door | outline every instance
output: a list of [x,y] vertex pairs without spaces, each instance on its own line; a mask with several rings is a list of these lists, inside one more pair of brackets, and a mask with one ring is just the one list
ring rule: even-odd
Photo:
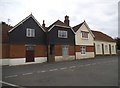
[[67,45],[63,45],[62,48],[62,56],[64,57],[68,56],[68,46]]
[[111,56],[111,45],[109,43],[109,52]]
[[26,53],[26,62],[34,62],[34,47],[32,46],[27,46]]
[[104,56],[104,45],[102,43],[102,53]]

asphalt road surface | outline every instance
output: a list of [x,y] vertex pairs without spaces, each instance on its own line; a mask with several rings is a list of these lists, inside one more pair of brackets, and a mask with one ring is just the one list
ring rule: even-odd
[[2,74],[3,72],[2,80],[3,86],[9,85],[10,86],[24,87],[29,86],[118,86],[118,56],[99,56],[101,57],[97,57],[94,59],[89,59],[72,61],[60,62],[49,63],[37,64],[28,65],[16,66],[5,66],[1,69],[3,69]]

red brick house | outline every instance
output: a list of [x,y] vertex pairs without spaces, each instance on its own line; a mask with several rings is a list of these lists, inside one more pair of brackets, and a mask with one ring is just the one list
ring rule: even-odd
[[[6,31],[7,32],[3,33],[3,39],[7,41],[8,41],[6,45],[4,42],[3,46],[5,46],[3,50],[3,54],[2,58],[6,58],[5,59],[5,60],[3,59],[3,63],[6,60],[6,63],[4,64],[13,65],[29,64],[32,63],[40,63],[45,62],[47,61],[46,52],[47,54],[46,49],[46,44],[45,31],[39,23],[34,17],[31,13],[29,16],[24,19],[16,25],[11,29],[6,29]],[[6,38],[5,36],[9,36],[9,39],[8,37]],[[6,33],[8,34],[5,34]],[[7,58],[8,57],[10,58]]]
[[116,54],[116,43],[113,38],[103,33],[98,31],[94,31],[90,29],[88,25],[85,21],[73,27],[72,28],[69,24],[69,16],[65,16],[65,18],[64,22],[63,22],[59,20],[56,21],[48,27],[45,27],[45,25],[44,20],[42,26],[40,24],[31,13],[29,16],[28,16],[13,27],[3,22],[1,24],[2,30],[1,28],[2,38],[2,43],[0,47],[2,49],[1,53],[2,53],[1,57],[2,63],[0,63],[0,65],[17,65],[28,64],[37,63],[50,62],[68,60],[82,59],[89,58],[93,58],[97,55],[112,55]]
[[48,59],[52,61],[57,61],[70,60],[74,60],[75,58],[75,45],[74,47],[75,43],[75,33],[73,29],[69,26],[69,17],[67,16],[65,16],[65,18],[64,22],[63,22],[59,20],[58,20],[51,25],[47,28],[48,32],[47,30],[48,35],[47,33],[48,37],[47,35],[48,39],[47,37],[48,41]]

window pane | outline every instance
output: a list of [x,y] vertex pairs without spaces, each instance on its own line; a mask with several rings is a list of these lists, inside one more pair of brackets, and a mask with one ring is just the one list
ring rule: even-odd
[[58,37],[63,38],[67,38],[67,31],[58,30]]
[[81,46],[80,48],[81,54],[85,54],[86,52],[86,47],[85,46]]
[[86,32],[81,32],[82,34],[82,38],[88,38],[88,33]]
[[29,37],[35,37],[35,29],[33,29],[27,28],[26,31],[26,36]]

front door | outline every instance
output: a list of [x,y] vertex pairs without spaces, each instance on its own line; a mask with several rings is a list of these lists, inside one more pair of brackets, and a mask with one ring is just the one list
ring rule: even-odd
[[68,45],[63,45],[62,48],[62,55],[63,57],[67,57],[68,55]]
[[26,53],[26,62],[34,62],[34,46],[27,46]]
[[109,52],[111,56],[111,45],[109,43]]
[[102,53],[104,56],[104,45],[102,43]]

